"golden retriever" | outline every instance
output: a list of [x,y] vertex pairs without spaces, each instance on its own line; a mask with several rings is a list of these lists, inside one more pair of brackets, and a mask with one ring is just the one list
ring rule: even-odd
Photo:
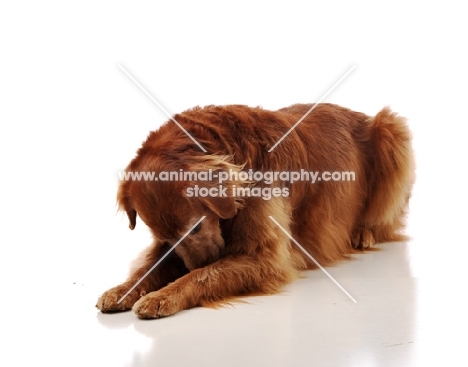
[[[133,309],[139,318],[160,318],[197,306],[216,306],[239,296],[275,293],[298,276],[300,271],[317,267],[289,238],[288,233],[322,266],[331,265],[357,251],[368,249],[377,242],[395,241],[403,239],[402,229],[414,178],[414,168],[410,133],[405,119],[385,108],[374,117],[332,104],[320,104],[285,137],[286,133],[309,111],[312,105],[298,104],[275,111],[238,105],[197,107],[173,116],[180,126],[171,120],[150,134],[124,172],[152,172],[162,177],[170,172],[211,172],[212,176],[199,180],[128,179],[119,182],[118,206],[128,214],[131,230],[136,226],[137,214],[153,233],[154,241],[147,251],[142,264],[133,271],[126,282],[105,292],[98,300],[97,306],[103,313]],[[276,180],[268,182],[247,177],[248,171],[261,173],[288,172],[317,172],[316,181],[312,183],[310,177],[295,181],[277,175]],[[231,172],[221,187],[217,176],[222,172]],[[331,180],[341,173],[348,173],[347,180]],[[206,195],[209,189],[219,189],[220,195]],[[192,136],[207,152],[203,151],[188,135]]]

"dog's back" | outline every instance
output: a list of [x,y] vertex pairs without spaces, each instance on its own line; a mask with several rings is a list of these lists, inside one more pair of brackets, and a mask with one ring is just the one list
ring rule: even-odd
[[[233,163],[255,171],[296,171],[305,170],[318,173],[320,180],[322,173],[354,173],[354,181],[338,180],[320,181],[313,183],[301,181],[291,185],[289,197],[292,214],[291,230],[319,260],[328,265],[342,258],[354,248],[368,248],[376,242],[399,240],[405,212],[413,181],[413,161],[410,135],[405,119],[385,108],[374,117],[339,106],[325,103],[319,105],[301,121],[294,130],[277,145],[273,151],[268,152],[284,135],[288,130],[308,112],[313,105],[298,104],[275,111],[271,111],[239,105],[221,106],[210,106],[192,109],[174,117],[212,153],[232,156]],[[181,135],[177,127],[173,125],[174,133]],[[186,145],[194,145],[186,138]]]
[[[332,104],[318,104],[285,139],[284,134],[309,111],[313,105],[298,104],[275,111],[237,105],[196,108],[175,116],[210,152],[231,156],[234,164],[243,165],[245,170],[294,172],[303,170],[318,173],[318,182],[300,181],[289,185],[288,205],[291,209],[290,229],[293,235],[320,262],[327,265],[344,258],[355,249],[367,249],[376,242],[400,240],[406,208],[413,181],[413,163],[410,134],[405,120],[385,108],[374,117]],[[296,267],[305,268],[313,266],[300,255]],[[328,181],[320,180],[325,173],[329,174]],[[280,139],[284,139],[272,150],[268,152]],[[340,173],[344,179],[334,180]]]

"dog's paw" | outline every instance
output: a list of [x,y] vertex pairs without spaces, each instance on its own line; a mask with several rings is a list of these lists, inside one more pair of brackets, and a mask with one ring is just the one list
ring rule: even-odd
[[133,310],[138,317],[142,319],[155,319],[164,317],[172,315],[182,310],[180,299],[178,295],[173,294],[169,294],[163,291],[157,291],[148,294],[140,299],[140,300],[133,305]]
[[[98,309],[105,313],[108,312],[114,312],[130,310],[137,300],[141,297],[138,292],[134,290],[128,294],[125,298],[121,299],[128,291],[131,287],[127,285],[123,284],[110,289],[103,294],[98,300],[96,306]],[[118,301],[121,300],[121,302]]]
[[363,250],[373,247],[375,244],[375,240],[373,235],[371,231],[366,229],[362,229],[362,230],[356,232],[353,238],[352,242],[353,248]]

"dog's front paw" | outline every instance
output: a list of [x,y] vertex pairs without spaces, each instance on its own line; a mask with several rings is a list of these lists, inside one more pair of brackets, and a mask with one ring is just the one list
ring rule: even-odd
[[183,308],[181,304],[181,297],[175,294],[171,294],[163,291],[157,291],[148,294],[135,303],[133,307],[133,310],[138,317],[142,319],[154,319],[172,315],[182,310]]
[[131,287],[127,285],[123,284],[110,289],[101,295],[97,302],[96,307],[103,312],[114,312],[130,310],[137,300],[141,297],[138,292],[134,290],[128,294],[125,298],[122,299]]

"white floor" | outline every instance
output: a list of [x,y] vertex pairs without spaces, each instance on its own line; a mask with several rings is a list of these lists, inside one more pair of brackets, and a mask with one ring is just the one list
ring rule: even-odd
[[[444,4],[395,1],[385,5],[375,2],[323,2],[254,3],[216,6],[208,2],[158,2],[123,4],[111,1],[51,2],[1,2],[0,7],[0,300],[0,366],[97,366],[102,367],[175,366],[188,367],[269,366],[390,366],[394,367],[467,366],[468,296],[467,186],[466,97],[468,55],[465,50],[467,27],[463,3],[447,0]],[[357,67],[325,99],[372,115],[387,104],[406,117],[413,132],[418,169],[408,224],[409,242],[378,245],[381,251],[364,254],[326,270],[357,300],[356,305],[319,270],[310,272],[276,296],[248,298],[247,302],[216,310],[197,308],[157,321],[139,321],[131,312],[103,316],[94,306],[100,293],[124,280],[131,260],[151,240],[141,221],[133,232],[122,214],[116,214],[115,200],[117,173],[124,168],[148,133],[168,118],[118,67],[121,62],[171,114],[197,105],[238,103],[277,109],[293,103],[315,103],[353,64]]]
[[[1,365],[28,366],[44,361],[51,366],[296,366],[466,366],[468,358],[465,352],[467,317],[464,279],[444,278],[445,267],[439,263],[427,264],[436,274],[424,274],[424,243],[416,240],[411,243],[394,243],[380,246],[381,251],[357,256],[354,260],[328,270],[358,302],[353,304],[321,271],[309,271],[304,278],[288,286],[282,294],[266,297],[251,297],[247,302],[216,310],[200,308],[185,311],[169,318],[150,321],[138,320],[133,313],[102,314],[93,307],[99,292],[93,283],[57,282],[55,290],[48,286],[45,293],[39,284],[33,284],[28,303],[17,306],[13,303],[3,311],[5,319],[2,324],[2,333],[8,336],[6,347],[0,357]],[[28,298],[24,294],[19,299],[26,303]]]

